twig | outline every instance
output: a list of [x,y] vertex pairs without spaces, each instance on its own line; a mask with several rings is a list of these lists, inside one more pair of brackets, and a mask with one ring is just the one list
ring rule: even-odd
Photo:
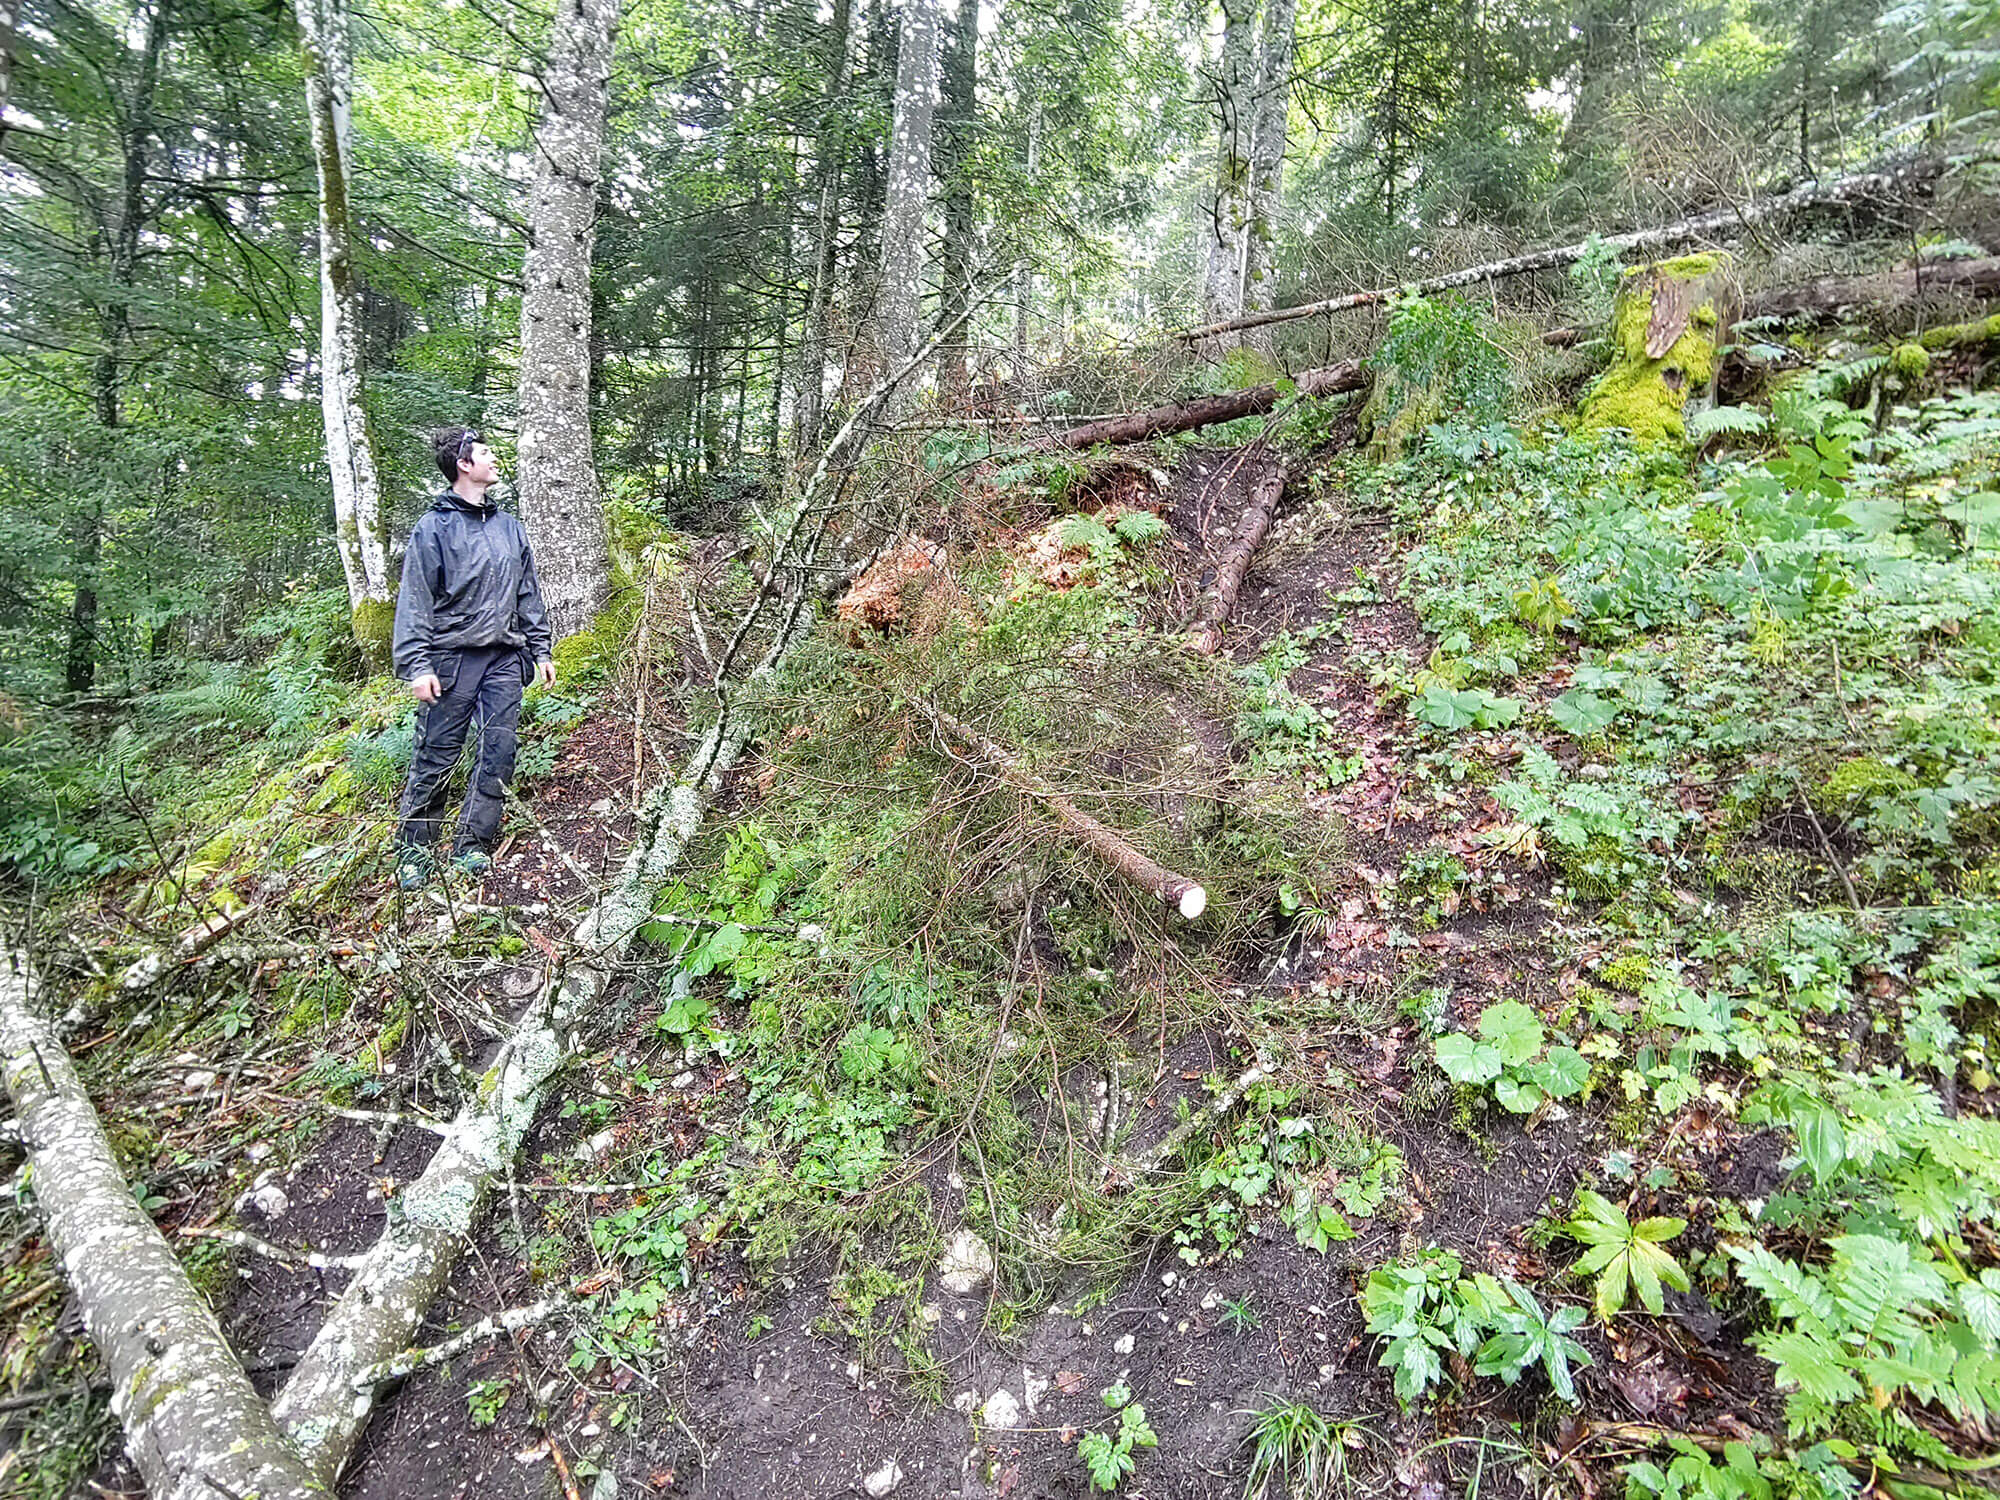
[[1825,856],[1840,880],[1852,910],[1858,915],[1865,911],[1849,875],[1835,852],[1828,836],[1807,795],[1802,779],[1794,771],[1793,779],[1802,804],[1814,829]]
[[427,1348],[413,1349],[365,1369],[354,1377],[352,1388],[365,1394],[383,1382],[402,1378],[449,1361],[465,1351],[486,1340],[537,1326],[574,1303],[573,1294],[565,1292],[536,1303],[506,1311],[481,1320],[444,1342]]
[[223,1228],[187,1227],[178,1231],[183,1238],[199,1238],[221,1241],[290,1266],[303,1266],[323,1270],[352,1270],[359,1266],[364,1258],[362,1254],[330,1254],[309,1249],[281,1246],[241,1230]]

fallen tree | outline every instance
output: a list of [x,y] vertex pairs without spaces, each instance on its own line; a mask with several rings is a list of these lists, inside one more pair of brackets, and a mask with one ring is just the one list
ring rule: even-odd
[[1603,248],[1646,254],[1678,244],[1739,232],[1813,208],[1896,201],[1932,180],[1941,168],[1926,158],[1896,169],[1858,174],[1826,184],[1811,183],[1761,202],[1709,212],[1654,228],[1601,237],[1486,263],[1397,286],[1354,292],[1295,307],[1265,312],[1179,331],[1176,337],[1191,343],[1226,334],[1378,304],[1403,293],[1431,294],[1493,280],[1568,266]]
[[1269,458],[1253,483],[1237,532],[1222,555],[1211,590],[1203,602],[1200,625],[1191,644],[1205,656],[1219,649],[1224,625],[1232,612],[1250,561],[1266,536],[1288,477],[1282,458]]
[[1946,261],[1871,274],[1824,278],[1798,286],[1766,290],[1747,298],[1744,311],[1746,317],[1833,319],[1852,309],[1886,310],[1911,305],[1931,296],[1948,295],[2000,297],[2000,256],[1981,259]]
[[1273,382],[1238,391],[1168,403],[1138,412],[1099,419],[1071,428],[1054,439],[1059,445],[1077,450],[1101,444],[1127,444],[1269,412],[1287,395],[1322,396],[1364,389],[1369,382],[1369,373],[1360,361],[1351,360],[1292,376],[1288,390]]
[[1177,911],[1182,918],[1193,922],[1207,907],[1207,892],[1201,884],[1162,866],[1107,825],[1079,809],[1067,796],[1038,779],[1018,756],[942,710],[919,701],[914,705],[946,742],[955,740],[971,747],[978,759],[1008,782],[1049,809],[1076,838],[1119,874]]
[[112,1407],[124,1423],[128,1450],[154,1500],[213,1500],[220,1495],[276,1500],[323,1500],[327,1490],[286,1438],[254,1390],[205,1300],[189,1281],[175,1253],[138,1202],[117,1161],[74,1066],[36,1005],[37,984],[25,953],[9,953],[0,972],[0,1063],[30,1163],[36,1202],[47,1220],[49,1239],[112,1381]]

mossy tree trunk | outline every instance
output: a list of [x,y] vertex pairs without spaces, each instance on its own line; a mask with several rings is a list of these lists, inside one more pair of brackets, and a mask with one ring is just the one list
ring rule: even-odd
[[1627,270],[1621,282],[1613,313],[1613,362],[1585,396],[1580,413],[1585,430],[1625,429],[1639,442],[1684,441],[1691,401],[1697,409],[1713,400],[1719,349],[1739,314],[1742,298],[1728,255],[1719,252],[1690,255]]

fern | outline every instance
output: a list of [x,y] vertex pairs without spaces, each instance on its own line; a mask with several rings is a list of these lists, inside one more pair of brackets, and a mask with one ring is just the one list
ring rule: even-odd
[[1747,436],[1763,435],[1770,425],[1763,414],[1752,409],[1736,406],[1722,405],[1700,412],[1687,421],[1688,438],[1698,444],[1716,435]]

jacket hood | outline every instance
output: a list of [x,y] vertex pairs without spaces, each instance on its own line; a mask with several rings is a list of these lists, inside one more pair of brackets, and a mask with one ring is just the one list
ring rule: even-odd
[[453,489],[447,488],[434,497],[432,509],[447,513],[455,511],[482,516],[491,515],[499,509],[497,502],[489,497],[476,504],[466,499]]

